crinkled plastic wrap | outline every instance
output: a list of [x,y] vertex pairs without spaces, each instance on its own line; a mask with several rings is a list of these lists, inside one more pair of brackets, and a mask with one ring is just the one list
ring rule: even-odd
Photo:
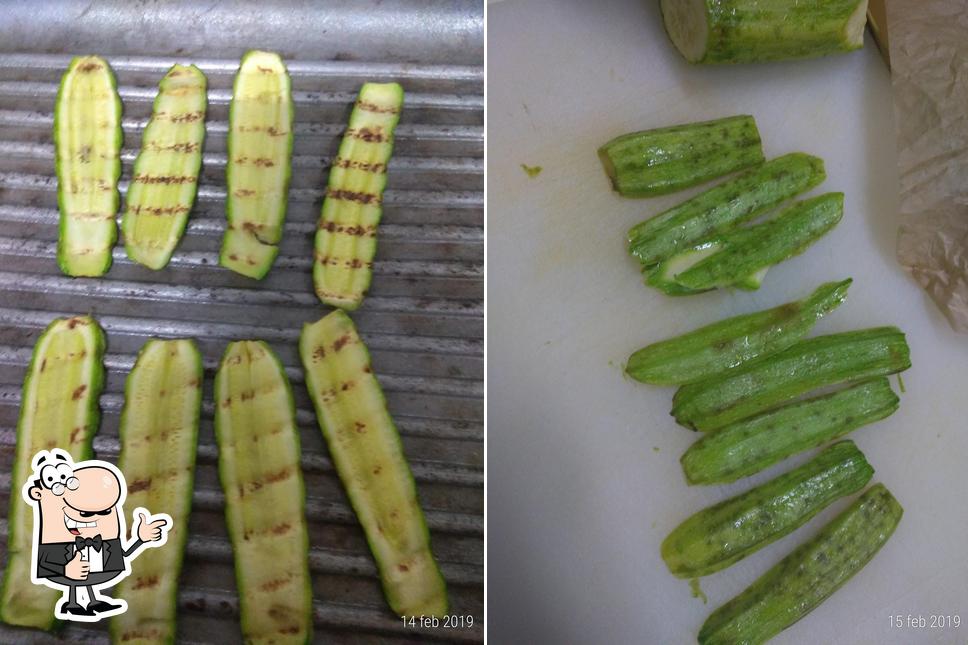
[[956,330],[968,334],[968,0],[891,0],[888,4],[888,13],[895,110],[898,133],[901,217],[897,242],[897,259],[929,294]]

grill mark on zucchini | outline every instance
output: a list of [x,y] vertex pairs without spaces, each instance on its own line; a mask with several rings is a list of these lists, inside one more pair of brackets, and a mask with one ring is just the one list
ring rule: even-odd
[[911,365],[909,349],[903,333],[895,327],[880,327],[817,337],[801,341],[776,354],[761,357],[715,377],[682,386],[674,396],[672,414],[680,424],[702,431],[709,431],[768,410],[817,388],[844,383],[851,383],[906,370]]
[[300,355],[306,374],[306,384],[334,464],[364,531],[378,568],[388,604],[397,615],[443,615],[447,610],[446,587],[430,548],[429,535],[410,470],[381,389],[371,370],[369,353],[348,316],[339,309],[314,323],[305,325],[300,337]]
[[[59,447],[66,450],[76,462],[93,457],[92,441],[99,424],[98,398],[104,382],[103,356],[106,343],[101,328],[92,317],[79,316],[52,320],[37,340],[26,373],[17,428],[15,455],[11,477],[13,493],[10,500],[8,525],[7,560],[0,596],[0,620],[8,624],[49,630],[55,627],[54,607],[61,595],[57,590],[31,583],[33,509],[19,496],[19,487],[30,475],[32,458],[39,450]],[[88,396],[74,398],[72,394],[82,387]]]
[[661,554],[670,571],[677,577],[688,578],[708,575],[729,566],[797,529],[831,503],[864,487],[875,472],[852,441],[846,440],[828,447],[804,465],[739,495],[702,510],[685,520],[662,542]]
[[235,79],[229,117],[226,214],[228,223],[220,254],[220,265],[257,280],[263,278],[269,271],[278,253],[278,247],[283,231],[291,167],[293,109],[290,78],[283,62],[276,53],[251,51],[243,57]]
[[110,629],[114,643],[148,639],[138,635],[150,628],[154,631],[153,642],[172,642],[175,636],[176,597],[187,537],[193,487],[197,437],[201,400],[200,380],[202,373],[201,357],[193,341],[150,339],[142,348],[125,385],[125,402],[119,428],[121,447],[118,465],[128,478],[127,508],[145,507],[168,513],[174,520],[165,549],[147,549],[132,567],[132,575],[118,585],[118,595],[128,601],[126,613],[112,617]]
[[403,102],[403,89],[396,83],[383,84],[365,83],[361,89],[335,160],[331,167],[314,243],[314,286],[319,299],[328,304],[352,311],[360,305],[370,284],[376,247],[376,230],[382,215],[382,198],[387,179],[387,165],[393,149],[393,134]]

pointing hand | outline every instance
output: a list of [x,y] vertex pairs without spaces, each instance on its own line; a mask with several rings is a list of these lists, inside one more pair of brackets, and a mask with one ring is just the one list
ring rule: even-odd
[[161,540],[163,536],[170,528],[167,521],[164,517],[160,517],[149,522],[150,517],[144,511],[138,511],[139,524],[137,530],[138,539],[144,542],[148,542]]

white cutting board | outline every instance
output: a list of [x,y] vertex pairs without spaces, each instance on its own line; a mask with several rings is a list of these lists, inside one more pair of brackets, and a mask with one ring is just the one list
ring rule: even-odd
[[[897,532],[875,559],[832,598],[773,642],[787,644],[968,643],[968,337],[956,335],[894,259],[897,203],[893,114],[889,75],[870,38],[863,52],[814,61],[735,67],[692,67],[682,61],[663,33],[657,2],[642,0],[510,2],[489,5],[488,44],[488,190],[489,634],[496,643],[690,643],[707,615],[814,533],[846,505],[844,499],[799,530],[731,568],[701,580],[709,605],[691,597],[689,585],[669,575],[659,555],[660,540],[688,514],[749,486],[749,481],[726,487],[686,487],[677,459],[697,435],[676,425],[668,414],[673,391],[624,380],[621,367],[633,349],[725,317],[801,298],[823,281],[854,277],[848,302],[818,326],[817,334],[895,323],[907,332],[915,366],[903,375],[907,390],[896,415],[851,435],[907,511]],[[673,300],[641,285],[636,265],[625,253],[624,234],[631,225],[697,191],[648,200],[625,200],[612,193],[595,153],[598,145],[624,132],[749,112],[756,116],[768,158],[799,149],[824,158],[829,179],[813,192],[845,191],[844,222],[808,252],[771,270],[758,293],[721,292]],[[961,629],[906,626],[907,616],[960,615]],[[751,480],[759,482],[803,461],[802,456]],[[521,163],[544,167],[533,180],[522,171]],[[891,615],[902,615],[905,626],[892,626]]]

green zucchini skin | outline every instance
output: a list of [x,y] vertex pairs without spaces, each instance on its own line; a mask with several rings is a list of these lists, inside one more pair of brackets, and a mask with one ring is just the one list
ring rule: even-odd
[[626,197],[649,197],[671,193],[764,162],[760,136],[754,118],[748,114],[714,120],[673,126],[626,134],[613,139],[599,148],[598,154],[615,191]]
[[[128,611],[111,618],[110,631],[112,643],[175,643],[176,599],[188,530],[193,488],[197,439],[202,393],[203,366],[201,356],[194,342],[188,339],[170,340],[149,339],[143,346],[127,379],[119,429],[121,445],[118,467],[124,473],[128,486],[126,505],[128,509],[142,507],[169,514],[173,522],[165,549],[146,549],[132,567],[132,574],[121,581],[116,594],[128,602]],[[129,525],[133,525],[129,510]]]
[[387,165],[393,152],[395,128],[399,120],[404,100],[404,91],[398,83],[365,83],[361,88],[336,158],[330,169],[326,194],[321,211],[314,243],[313,279],[316,294],[324,303],[350,311],[359,308],[371,283],[373,261],[376,251],[376,233],[382,214],[382,199],[387,180]]
[[448,607],[446,585],[430,548],[430,538],[413,479],[398,432],[388,411],[382,390],[372,371],[369,353],[348,315],[341,310],[336,310],[315,323],[304,325],[300,340],[300,354],[306,374],[306,384],[315,408],[320,428],[329,448],[330,455],[363,529],[380,573],[385,595],[391,609],[399,616],[444,616]]
[[851,383],[908,369],[911,365],[909,348],[903,333],[895,327],[879,327],[817,337],[801,341],[778,353],[756,359],[716,377],[682,386],[674,396],[672,414],[681,425],[706,432],[718,429],[726,425],[768,410],[814,389],[841,383]]
[[143,133],[141,149],[134,165],[133,177],[127,192],[125,212],[122,221],[126,253],[130,259],[156,271],[166,266],[183,234],[196,196],[205,131],[206,97],[207,78],[195,65],[175,65],[170,68],[160,82],[151,118]]
[[789,199],[816,186],[826,178],[822,159],[802,153],[792,153],[768,161],[734,178],[713,187],[631,228],[628,234],[628,247],[630,254],[641,262],[644,268],[648,269],[681,250],[685,250],[732,229]]
[[806,2],[795,0],[661,0],[660,4],[667,33],[681,54],[691,63],[741,63],[808,58],[855,50],[863,46],[863,33],[866,22],[867,0],[825,0],[821,2]]
[[237,341],[228,345],[215,378],[215,430],[219,453],[219,475],[226,501],[226,522],[234,554],[236,581],[239,591],[242,632],[246,643],[285,644],[311,642],[313,624],[311,581],[308,560],[308,536],[305,517],[305,490],[302,477],[300,442],[291,387],[279,360],[264,341]]
[[701,290],[723,287],[735,284],[755,289],[759,286],[742,282],[745,277],[802,253],[839,223],[842,218],[844,197],[843,193],[828,193],[823,195],[796,203],[771,220],[759,225],[726,234],[721,242],[721,249],[682,272],[675,275],[674,280],[688,289]]
[[831,312],[846,300],[847,292],[853,280],[849,279],[822,284],[805,299],[787,303],[771,309],[725,319],[680,336],[652,344],[633,353],[627,362],[626,373],[640,382],[658,385],[681,385],[712,377],[760,356],[772,354],[785,349],[805,336],[823,316]]
[[688,518],[669,534],[662,544],[661,554],[671,573],[680,578],[690,578],[708,575],[727,567],[795,530],[837,499],[861,490],[873,476],[873,469],[852,441],[846,440],[828,447],[807,463],[755,488],[700,511]]
[[100,276],[107,272],[112,263],[112,250],[117,238],[116,214],[119,206],[118,182],[121,172],[120,152],[123,138],[121,125],[122,107],[113,72],[105,60],[96,56],[74,57],[61,80],[55,105],[54,123],[55,168],[58,181],[59,232],[57,258],[59,267],[66,276]]
[[879,377],[830,394],[791,404],[763,414],[731,424],[715,432],[704,435],[683,454],[680,462],[689,485],[727,483],[757,473],[790,456],[843,436],[862,426],[888,417],[897,410],[899,402],[886,377]]
[[219,261],[222,266],[251,278],[262,279],[269,271],[278,253],[278,246],[283,233],[291,171],[294,108],[291,93],[291,82],[286,66],[278,55],[270,52],[250,51],[243,56],[233,84],[233,96],[229,110],[229,131],[227,139],[226,194],[227,229],[223,238]]
[[31,460],[38,451],[58,447],[67,451],[75,462],[93,458],[92,442],[99,425],[100,415],[98,400],[104,381],[103,357],[105,349],[104,334],[97,322],[87,315],[53,320],[37,340],[25,378],[17,431],[16,454],[12,474],[13,489],[9,511],[8,555],[0,598],[0,620],[8,624],[50,630],[56,627],[54,608],[61,595],[57,590],[31,583],[31,566],[33,527],[33,510],[20,495],[20,486],[31,473]]
[[842,513],[822,529],[815,537],[792,552],[737,596],[712,613],[702,626],[698,636],[699,645],[733,645],[737,643],[755,645],[765,642],[808,614],[841,587],[870,561],[893,534],[903,514],[903,508],[883,485],[879,483],[870,488]]

